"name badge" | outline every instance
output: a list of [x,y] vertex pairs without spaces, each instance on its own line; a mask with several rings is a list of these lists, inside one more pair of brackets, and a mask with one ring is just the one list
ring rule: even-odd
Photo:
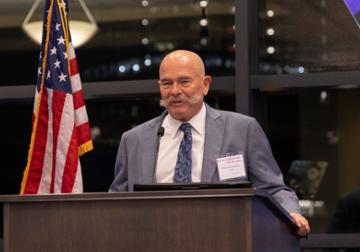
[[244,155],[240,154],[239,155],[227,156],[222,158],[218,158],[217,161],[218,172],[219,174],[220,180],[226,180],[243,177],[246,177],[245,167],[244,164],[243,156]]

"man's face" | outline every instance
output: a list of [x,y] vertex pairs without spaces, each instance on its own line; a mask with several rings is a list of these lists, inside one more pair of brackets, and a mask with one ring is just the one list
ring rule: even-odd
[[178,61],[169,60],[164,62],[161,67],[159,84],[161,97],[161,105],[164,106],[173,118],[180,121],[188,121],[199,112],[202,106],[204,96],[207,94],[211,80],[211,76],[203,76],[192,62],[184,60]]

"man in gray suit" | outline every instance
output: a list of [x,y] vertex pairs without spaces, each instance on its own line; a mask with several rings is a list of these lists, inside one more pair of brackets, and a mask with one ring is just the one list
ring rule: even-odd
[[110,192],[127,191],[132,191],[134,184],[149,183],[200,182],[234,181],[248,179],[257,190],[263,190],[270,194],[289,212],[298,228],[298,235],[306,235],[310,230],[308,222],[299,212],[298,199],[295,193],[284,184],[281,171],[273,157],[269,143],[263,131],[255,119],[238,113],[215,110],[202,101],[207,94],[212,80],[210,76],[206,75],[203,62],[199,56],[191,51],[178,50],[166,55],[160,65],[159,76],[159,86],[161,97],[160,103],[167,110],[161,115],[124,133],[120,143],[115,166],[115,178],[110,188]]

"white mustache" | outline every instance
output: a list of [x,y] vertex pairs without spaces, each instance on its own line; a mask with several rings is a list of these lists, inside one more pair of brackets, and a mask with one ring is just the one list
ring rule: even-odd
[[203,98],[199,95],[195,95],[191,97],[175,97],[171,96],[165,99],[160,99],[160,106],[167,108],[168,107],[170,103],[175,102],[185,102],[189,104],[194,104],[199,103],[202,99]]

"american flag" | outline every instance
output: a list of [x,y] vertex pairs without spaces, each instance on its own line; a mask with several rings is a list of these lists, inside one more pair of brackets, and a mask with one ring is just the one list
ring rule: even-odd
[[93,149],[90,133],[90,128],[74,49],[71,43],[67,17],[68,9],[67,0],[46,0],[45,7],[43,33],[38,72],[33,115],[33,126],[27,164],[23,177],[20,194],[76,193],[81,193],[83,189],[81,169],[79,156]]

